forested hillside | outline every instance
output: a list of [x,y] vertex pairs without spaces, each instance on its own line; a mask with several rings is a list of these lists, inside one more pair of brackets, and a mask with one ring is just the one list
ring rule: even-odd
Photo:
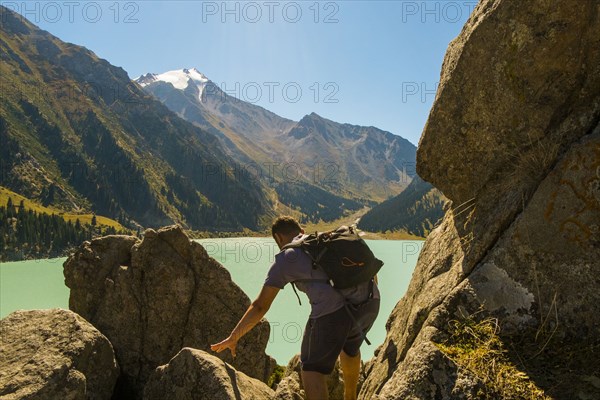
[[23,199],[16,206],[10,197],[6,204],[0,206],[0,261],[6,261],[41,258],[49,258],[63,256],[86,240],[90,240],[94,236],[102,234],[115,234],[119,232],[113,227],[101,227],[94,216],[89,224],[82,224],[78,218],[74,222],[66,220],[59,215],[39,212],[26,208]]
[[211,134],[183,120],[144,92],[121,68],[115,67],[85,48],[64,42],[34,26],[21,16],[3,8],[0,29],[0,88],[0,184],[28,198],[63,210],[101,214],[119,221],[132,228],[157,226],[177,222],[188,228],[226,231],[263,228],[273,214],[273,200],[268,190],[236,168],[233,160],[224,153],[218,140]]

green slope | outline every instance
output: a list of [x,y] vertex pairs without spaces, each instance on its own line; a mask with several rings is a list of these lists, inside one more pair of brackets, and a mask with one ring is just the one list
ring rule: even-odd
[[44,205],[51,205],[64,211],[93,212],[115,219],[128,226],[154,226],[177,222],[194,229],[223,230],[260,229],[273,214],[267,191],[253,180],[231,167],[234,163],[224,152],[213,135],[181,119],[131,81],[124,70],[113,66],[82,47],[66,43],[39,29],[17,14],[2,8],[3,22],[0,28],[0,144],[0,184]]

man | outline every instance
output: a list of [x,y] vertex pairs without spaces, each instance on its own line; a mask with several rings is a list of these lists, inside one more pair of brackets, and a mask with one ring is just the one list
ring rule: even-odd
[[[311,313],[306,325],[301,348],[302,379],[308,400],[323,400],[329,399],[325,377],[332,372],[339,355],[344,381],[344,400],[355,400],[361,362],[360,347],[364,339],[364,335],[371,327],[378,313],[380,298],[375,278],[373,283],[366,282],[355,287],[337,291],[329,284],[327,275],[319,268],[313,268],[311,260],[300,248],[289,248],[275,255],[275,260],[269,270],[263,287],[259,295],[250,306],[229,336],[219,343],[211,345],[211,350],[219,352],[228,348],[234,357],[237,342],[260,321],[269,309],[278,292],[289,282],[295,282],[298,289],[306,293],[311,303]],[[304,231],[293,217],[284,216],[276,219],[272,226],[272,235],[280,249],[291,242],[303,238]],[[351,303],[347,308],[345,298]]]

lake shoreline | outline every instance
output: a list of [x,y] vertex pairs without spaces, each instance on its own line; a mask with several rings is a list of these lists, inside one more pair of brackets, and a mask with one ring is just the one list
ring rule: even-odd
[[[17,309],[61,308],[69,309],[70,290],[64,285],[63,264],[67,257],[52,258],[0,263],[0,319]],[[263,284],[268,269],[278,249],[273,239],[269,237],[238,237],[234,238],[209,238],[196,240],[204,246],[208,254],[224,266],[229,272],[233,281],[238,285],[251,300],[255,298]],[[368,244],[376,255],[386,263],[380,272],[379,288],[384,300],[376,323],[369,335],[372,346],[363,345],[362,351],[364,360],[370,359],[375,349],[385,338],[385,321],[387,316],[406,291],[424,241],[368,240]],[[310,310],[307,301],[301,306],[288,284],[280,293],[266,316],[271,325],[271,334],[267,348],[267,353],[274,357],[280,365],[286,365],[290,358],[299,351],[305,325]]]

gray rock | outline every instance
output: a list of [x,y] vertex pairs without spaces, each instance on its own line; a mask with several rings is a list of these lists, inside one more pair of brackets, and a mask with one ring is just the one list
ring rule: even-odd
[[[170,226],[155,231],[147,230],[142,241],[126,236],[110,236],[87,242],[64,263],[65,283],[71,290],[69,303],[72,310],[79,313],[106,335],[113,345],[122,372],[116,391],[119,397],[140,398],[144,383],[155,368],[166,363],[185,346],[209,351],[210,345],[224,339],[232,330],[251,302],[232,280],[228,271],[208,255],[200,244],[189,240],[179,226]],[[266,382],[276,364],[265,352],[270,330],[268,322],[264,319],[238,343],[237,356],[234,360],[227,350],[216,355],[250,376]]]
[[119,370],[111,344],[105,336],[80,316],[71,311],[62,309],[50,309],[48,310],[21,310],[13,312],[0,321],[0,398],[7,400],[20,399],[69,399],[76,400],[91,399],[95,400],[110,399],[119,374]]
[[264,383],[256,379],[251,378],[235,369],[220,359],[201,350],[186,347],[170,360],[168,364],[158,367],[151,375],[144,389],[144,400],[229,400],[240,399],[269,400],[273,398],[273,391]]
[[[368,376],[358,398],[364,399],[440,399],[475,398],[481,383],[473,374],[457,368],[435,345],[447,339],[448,322],[468,316],[476,319],[497,318],[503,343],[516,354],[530,352],[528,361],[528,376],[552,398],[600,398],[600,389],[592,384],[600,375],[600,363],[592,350],[600,348],[600,239],[600,18],[600,2],[561,3],[540,1],[481,0],[458,37],[450,44],[444,61],[439,89],[417,151],[417,172],[451,199],[442,223],[427,237],[408,290],[387,320],[387,338],[368,367]],[[544,353],[552,356],[544,363]]]
[[417,154],[417,172],[425,180],[431,183],[453,202],[452,207],[457,215],[456,228],[462,239],[467,264],[474,266],[523,208],[543,178],[549,173],[557,159],[575,142],[595,128],[600,110],[600,55],[599,51],[600,23],[593,16],[598,14],[598,3],[592,2],[555,4],[539,0],[526,3],[502,0],[483,0],[477,6],[458,37],[450,43],[444,61],[437,95],[419,143]]
[[107,290],[115,282],[111,277],[114,270],[131,265],[131,247],[140,241],[134,236],[112,235],[95,239],[91,242],[85,242],[81,248],[70,256],[63,269],[66,285],[70,287],[69,308],[78,312],[81,316],[93,316],[97,314],[99,303],[98,299],[104,297]]

